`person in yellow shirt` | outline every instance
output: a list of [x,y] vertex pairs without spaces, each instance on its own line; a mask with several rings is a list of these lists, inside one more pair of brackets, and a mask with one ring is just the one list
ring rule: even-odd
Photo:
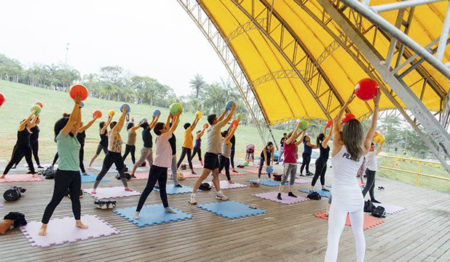
[[192,161],[193,140],[192,130],[194,130],[199,120],[200,119],[196,117],[192,124],[190,123],[185,123],[184,126],[185,131],[184,136],[184,142],[182,148],[182,152],[177,164],[177,169],[178,169],[187,154],[187,156],[189,166],[192,172],[192,174],[196,174],[193,168]]

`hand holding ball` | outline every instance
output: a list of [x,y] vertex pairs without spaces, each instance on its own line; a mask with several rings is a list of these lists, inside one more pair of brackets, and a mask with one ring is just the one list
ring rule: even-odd
[[88,92],[87,88],[82,85],[75,85],[73,86],[72,86],[69,92],[70,95],[72,99],[76,99],[79,96],[82,101],[85,100],[88,96]]
[[0,106],[4,103],[5,99],[4,95],[2,94],[0,94]]
[[375,137],[374,135],[373,141],[378,144],[380,144],[384,143],[385,139],[384,135],[383,135],[380,133],[378,133]]
[[326,128],[330,128],[332,126],[333,122],[333,120],[329,120],[326,125]]
[[203,115],[202,112],[198,111],[195,113],[195,115],[196,119],[200,119]]
[[228,101],[226,104],[226,109],[229,111],[231,111],[233,107],[234,105],[235,107],[235,103],[232,101]]
[[204,130],[205,129],[209,128],[209,124],[207,123],[206,122],[203,126]]
[[98,119],[102,117],[102,112],[99,110],[97,110],[93,112],[93,118],[94,118]]
[[130,110],[130,106],[128,104],[124,104],[120,107],[120,111],[123,113],[124,112],[127,114],[129,114]]
[[161,115],[161,113],[159,109],[155,109],[157,110],[154,110],[153,115],[153,117],[156,117]]
[[355,93],[357,97],[364,101],[366,101],[374,98],[377,94],[379,88],[378,84],[375,80],[368,78],[360,80],[356,85],[355,88]]
[[306,130],[309,125],[309,122],[305,120],[301,120],[300,123],[300,127],[298,127],[302,130]]
[[110,110],[109,109],[108,114],[109,117],[113,117],[115,115],[115,111],[114,110]]
[[34,105],[32,106],[30,111],[34,111],[34,114],[37,115],[41,112],[41,107],[37,105]]
[[43,108],[43,104],[40,102],[36,102],[35,105],[38,105],[42,110]]
[[174,116],[178,114],[182,113],[183,109],[182,105],[179,103],[174,103],[170,105],[170,112],[172,116]]

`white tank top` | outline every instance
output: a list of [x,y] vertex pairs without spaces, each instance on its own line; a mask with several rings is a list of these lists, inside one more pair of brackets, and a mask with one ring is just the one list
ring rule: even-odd
[[377,171],[377,159],[376,152],[374,151],[369,151],[366,156],[366,165],[369,170],[373,171]]
[[337,155],[332,158],[333,181],[332,185],[333,189],[340,187],[355,187],[359,188],[358,182],[356,177],[359,169],[363,161],[363,157],[360,157],[359,161],[355,161],[351,159],[351,156],[346,149],[345,144]]

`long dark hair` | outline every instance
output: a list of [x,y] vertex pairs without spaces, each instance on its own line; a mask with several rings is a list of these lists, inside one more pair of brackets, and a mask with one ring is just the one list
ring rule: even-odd
[[320,133],[316,140],[317,143],[315,144],[320,145],[322,143],[325,137],[326,136],[322,133]]
[[342,134],[342,139],[345,146],[348,152],[351,156],[351,159],[355,161],[359,161],[360,157],[364,154],[363,143],[363,128],[360,122],[356,119],[352,119],[345,123],[343,127]]

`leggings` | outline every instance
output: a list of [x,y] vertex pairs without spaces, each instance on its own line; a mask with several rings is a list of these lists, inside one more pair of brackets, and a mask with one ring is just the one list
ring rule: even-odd
[[32,143],[31,142],[32,153],[34,157],[35,161],[38,166],[40,166],[40,162],[38,154],[39,148],[39,143],[40,142],[36,141]]
[[98,186],[101,180],[109,170],[111,167],[113,163],[114,163],[119,174],[124,187],[127,187],[127,181],[124,172],[124,165],[122,157],[120,153],[108,151],[103,162],[103,164],[101,172],[97,175],[94,187],[95,190]]
[[300,174],[304,173],[303,172],[304,167],[306,167],[306,173],[310,173],[309,170],[309,166],[311,158],[311,154],[309,154],[303,153],[302,156],[302,163],[300,171]]
[[184,159],[184,158],[187,154],[187,158],[189,165],[189,166],[192,171],[194,170],[193,167],[192,162],[191,149],[189,148],[182,147],[182,152],[177,164],[177,169],[178,169]]
[[125,152],[123,156],[123,161],[125,161],[129,153],[131,153],[131,155],[132,163],[135,164],[135,152],[136,146],[134,145],[128,145],[127,143],[126,147]]
[[194,147],[192,157],[191,159],[194,159],[194,157],[197,153],[198,155],[199,161],[202,161],[201,150],[201,148],[199,147]]
[[319,177],[320,177],[320,182],[323,187],[325,184],[325,176],[327,168],[327,160],[318,159],[316,162],[316,167],[314,176],[310,185],[314,187]]
[[159,166],[152,165],[150,169],[149,176],[146,186],[140,197],[136,211],[140,212],[148,196],[152,191],[157,181],[159,185],[160,197],[163,203],[164,208],[165,207],[169,207],[168,203],[166,190],[167,174],[167,170],[168,168],[159,167]]
[[35,174],[35,171],[32,160],[32,152],[31,147],[21,146],[20,147],[16,145],[13,150],[11,158],[5,169],[3,173],[5,175],[7,174],[14,164],[18,163],[23,156],[25,156],[26,161],[32,174]]
[[[261,176],[262,168],[263,170],[264,160],[265,160],[264,157],[261,157],[260,160],[258,172],[258,178],[262,177]],[[267,166],[269,166],[270,162],[270,159],[267,159],[269,160],[265,162],[267,162]],[[268,172],[268,177],[270,178],[271,176]]]
[[231,178],[229,169],[230,167],[230,159],[222,155],[219,155],[219,174],[225,167],[225,173],[227,177],[227,178],[230,182]]
[[135,166],[139,167],[147,160],[149,163],[150,168],[153,164],[153,155],[152,148],[147,147],[143,147],[141,150],[141,155],[139,159],[136,163]]
[[364,198],[366,195],[368,191],[372,201],[375,200],[374,193],[375,181],[375,177],[376,171],[371,171],[373,170],[366,169],[365,174],[366,172],[367,178],[366,184],[362,192]]
[[235,167],[234,162],[235,150],[233,149],[231,150],[230,159],[231,166],[234,170]]
[[284,171],[281,183],[281,185],[285,185],[287,181],[287,178],[290,174],[290,183],[291,187],[294,183],[295,181],[296,168],[297,166],[296,164],[288,163],[284,163]]
[[79,154],[79,158],[80,164],[79,166],[81,171],[83,174],[86,173],[86,172],[83,161],[84,161],[84,144],[82,144],[80,148]]
[[172,155],[171,171],[172,175],[172,179],[174,183],[174,185],[177,185],[178,184],[177,173],[177,162],[176,155]]
[[50,202],[45,209],[42,221],[43,224],[48,224],[49,221],[54,211],[61,201],[66,194],[68,188],[70,193],[70,199],[72,203],[72,209],[75,219],[79,221],[81,212],[80,209],[80,201],[81,179],[79,171],[65,171],[57,169],[55,177],[54,190],[52,198]]
[[364,204],[363,199],[354,204],[342,200],[335,196],[334,195],[329,214],[328,225],[328,245],[324,262],[333,262],[337,261],[339,243],[340,237],[344,229],[348,213],[349,215],[355,240],[357,261],[360,262],[364,261],[365,251],[365,241],[363,229],[363,208]]

